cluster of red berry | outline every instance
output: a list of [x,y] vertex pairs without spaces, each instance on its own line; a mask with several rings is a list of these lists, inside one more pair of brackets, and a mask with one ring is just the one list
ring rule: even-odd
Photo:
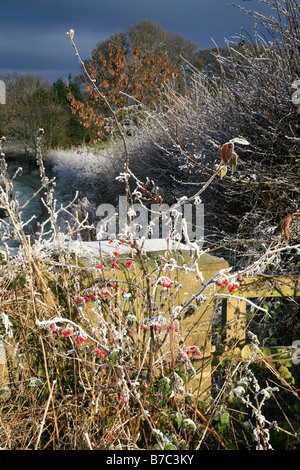
[[[76,342],[84,343],[87,339],[87,338],[84,334],[78,333],[77,332],[74,336],[75,343]],[[66,327],[60,332],[66,337],[68,337],[73,336],[73,327]],[[52,329],[52,331],[56,331],[59,329]]]
[[222,279],[224,280],[217,280],[215,284],[220,287],[223,288],[228,284],[228,280],[226,279]]
[[[65,327],[61,332],[63,336],[67,337],[72,336],[74,331],[73,327]],[[75,342],[85,342],[87,338],[86,337],[85,335],[78,334],[74,335]],[[59,329],[55,323],[52,323],[49,328],[49,331],[52,332],[57,332]]]
[[[161,325],[159,324],[155,324],[154,326],[154,330],[156,331],[160,329],[161,329]],[[147,325],[143,324],[141,325],[141,329],[145,330],[147,329]],[[171,329],[171,331],[174,327],[173,325],[169,325],[168,327],[167,325],[167,329]],[[179,331],[177,327],[174,331],[178,333]]]
[[[158,284],[159,285],[163,287],[168,288],[172,287],[174,284],[174,282],[173,281],[167,282],[163,281],[159,281]],[[153,288],[154,284],[154,283],[152,283],[151,285]]]
[[187,351],[183,354],[182,354],[181,358],[185,359],[188,356],[186,355],[192,354],[199,355],[201,354],[200,351],[196,350],[189,350]]
[[76,301],[83,302],[87,303],[90,299],[95,298],[95,295],[91,292],[87,294],[82,296],[77,296],[73,299]]
[[99,358],[103,358],[106,357],[107,353],[103,351],[100,350],[100,349],[96,349],[95,348],[94,353],[98,355]]
[[170,283],[165,282],[161,282],[162,287],[169,288],[173,286],[174,284],[174,282],[172,281],[168,282]]
[[106,296],[111,296],[111,293],[107,290],[105,290],[101,293]]
[[228,279],[226,279],[220,280],[220,279],[215,282],[215,284],[219,287],[223,288],[227,285],[228,285],[228,289],[232,294],[237,288],[238,290],[239,284],[237,283],[231,283],[230,285]]
[[118,264],[119,260],[117,259],[113,259],[109,262],[111,263],[111,268],[114,269],[120,269],[119,265]]
[[50,325],[49,330],[51,333],[52,331],[57,332],[58,330],[58,328],[56,324],[54,323]]
[[73,328],[71,327],[68,327],[64,328],[61,332],[65,337],[69,337],[69,336],[73,335]]
[[104,260],[100,260],[98,264],[95,266],[97,269],[101,269],[106,267],[107,265],[105,261]]
[[[119,262],[119,260],[117,259],[113,259],[109,262],[111,263],[111,268],[114,269],[120,269]],[[100,269],[102,269],[102,267],[106,267],[106,263],[104,262],[103,261],[101,265],[99,262],[96,266],[95,264],[95,268]],[[128,268],[132,266],[132,261],[130,260],[126,262],[126,267]],[[114,252],[115,255],[118,255],[118,252]]]
[[84,343],[87,339],[85,335],[75,335],[74,338],[76,342]]
[[76,296],[74,300],[77,301],[84,302],[86,300],[85,297],[77,296]]
[[233,293],[237,288],[238,290],[239,284],[235,283],[234,283],[233,283],[229,285],[228,288],[231,293]]
[[[168,324],[167,329],[173,330],[174,328],[174,326],[173,325],[169,325]],[[178,333],[179,331],[179,330],[177,327],[174,331]]]

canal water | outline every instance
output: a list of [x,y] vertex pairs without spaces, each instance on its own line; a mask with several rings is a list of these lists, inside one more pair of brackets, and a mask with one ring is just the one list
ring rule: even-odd
[[[21,219],[23,224],[30,221],[24,228],[25,235],[34,235],[38,228],[37,223],[46,219],[47,215],[47,211],[41,199],[41,198],[45,199],[45,189],[43,189],[36,195],[36,193],[41,186],[41,181],[39,175],[29,174],[22,174],[13,179],[12,180],[15,196],[18,201],[20,209],[25,204],[27,205],[21,210]],[[18,246],[19,242],[16,240],[9,240],[7,245],[13,248]],[[0,252],[3,246],[0,240]],[[9,222],[8,216],[3,220]],[[55,190],[54,197],[58,197],[55,194],[59,192]],[[26,204],[29,200],[28,204]]]
[[[20,206],[24,205],[36,192],[41,186],[40,178],[30,175],[23,175],[16,178],[13,183],[15,193]],[[23,217],[23,221],[28,221],[33,215],[37,218],[41,216],[43,211],[42,206],[41,197],[40,193],[35,197],[27,205],[22,212]]]

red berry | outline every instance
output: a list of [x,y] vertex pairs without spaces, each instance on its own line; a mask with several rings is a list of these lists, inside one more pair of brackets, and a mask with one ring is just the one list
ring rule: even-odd
[[229,285],[228,288],[230,292],[234,292],[237,288],[238,290],[239,284],[235,283],[234,283],[233,283]]
[[76,342],[81,342],[81,343],[85,342],[87,338],[85,337],[87,336],[81,335],[75,335],[75,338],[74,338]]
[[52,331],[56,332],[57,330],[58,332],[58,328],[55,323],[54,323],[50,325],[49,329],[50,333]]
[[62,334],[66,337],[67,337],[73,334],[73,328],[66,328],[62,330]]

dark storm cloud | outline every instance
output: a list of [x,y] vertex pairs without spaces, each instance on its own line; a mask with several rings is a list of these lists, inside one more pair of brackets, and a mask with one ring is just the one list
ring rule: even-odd
[[80,71],[76,57],[66,35],[70,28],[74,29],[77,46],[83,59],[87,58],[90,52],[98,41],[115,32],[125,31],[129,25],[134,24],[143,19],[150,19],[160,24],[167,30],[182,34],[203,48],[212,46],[212,37],[220,47],[224,44],[224,39],[239,33],[242,26],[250,25],[249,18],[237,8],[229,7],[226,0],[72,0],[53,0],[49,2],[33,0],[2,0],[0,8],[0,74],[14,71],[35,73],[52,81],[60,76],[65,77],[71,72],[76,75]]

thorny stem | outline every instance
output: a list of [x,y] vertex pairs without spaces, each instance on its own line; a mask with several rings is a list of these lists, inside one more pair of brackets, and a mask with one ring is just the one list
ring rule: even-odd
[[77,58],[87,79],[91,84],[99,98],[103,100],[107,106],[112,116],[118,131],[123,143],[125,154],[125,177],[126,191],[128,198],[130,195],[130,191],[128,181],[129,157],[126,141],[125,137],[120,125],[116,114],[105,95],[101,93],[95,82],[91,77],[85,65],[80,56],[76,45],[73,39],[74,31],[70,30],[67,34],[74,49]]

